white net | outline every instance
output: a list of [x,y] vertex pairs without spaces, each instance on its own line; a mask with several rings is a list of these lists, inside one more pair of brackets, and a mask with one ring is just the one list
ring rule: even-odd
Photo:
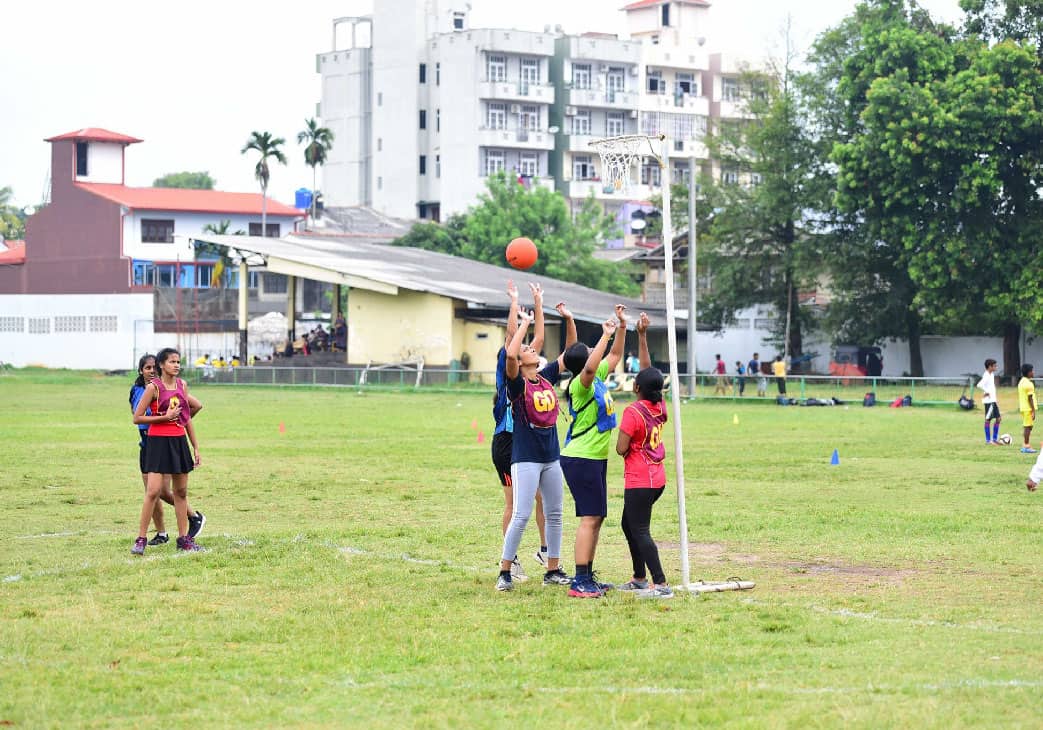
[[589,143],[598,153],[601,160],[601,176],[604,183],[605,192],[626,192],[630,187],[631,173],[635,159],[647,156],[653,156],[662,168],[663,161],[654,143],[662,141],[663,136],[627,135],[598,139]]

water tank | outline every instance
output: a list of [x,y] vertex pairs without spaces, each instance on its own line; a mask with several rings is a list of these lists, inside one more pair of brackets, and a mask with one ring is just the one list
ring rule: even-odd
[[310,209],[312,201],[312,192],[306,188],[301,188],[295,191],[295,208],[302,210],[306,210]]

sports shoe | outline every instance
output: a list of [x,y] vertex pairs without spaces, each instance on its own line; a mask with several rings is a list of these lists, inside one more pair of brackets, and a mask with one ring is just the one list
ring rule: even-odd
[[196,544],[191,536],[177,537],[177,550],[189,552],[203,551],[206,549],[201,546]]
[[145,552],[147,542],[145,537],[137,537],[130,553],[137,555],[143,555]]
[[188,536],[194,539],[194,538],[200,534],[206,522],[205,516],[197,510],[194,515],[190,515],[188,518],[189,525]]
[[542,550],[540,550],[534,553],[534,558],[542,567],[546,568],[547,566],[548,553]]
[[615,589],[615,584],[610,583],[600,582],[596,573],[592,572],[591,574],[591,578],[594,583],[603,593]]
[[560,568],[546,572],[543,579],[543,583],[545,586],[552,585],[571,585],[572,579]]
[[601,598],[603,593],[596,583],[592,579],[590,575],[583,575],[581,576],[576,576],[571,582],[568,594],[571,597],[584,598]]
[[1037,450],[1033,449],[1030,447],[1022,447],[1020,450],[1021,453],[1025,453],[1028,454],[1033,453],[1037,453]]
[[649,588],[649,584],[647,580],[631,579],[631,580],[618,586],[619,591],[637,591],[646,590]]
[[168,543],[169,539],[168,535],[163,533],[157,533],[147,544],[150,546],[156,546]]
[[528,580],[528,576],[517,557],[512,562],[510,570],[511,576],[513,581],[524,582]]
[[498,578],[496,586],[496,589],[501,592],[512,591],[514,587],[512,579],[508,576],[501,574]]
[[641,599],[668,599],[674,596],[672,589],[666,584],[655,585],[650,589],[637,593],[637,597]]

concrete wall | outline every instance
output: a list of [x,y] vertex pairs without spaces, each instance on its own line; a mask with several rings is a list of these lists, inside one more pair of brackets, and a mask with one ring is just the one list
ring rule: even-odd
[[373,152],[371,135],[372,105],[371,48],[357,48],[320,54],[317,59],[318,70],[322,77],[321,117],[324,125],[331,129],[335,137],[327,162],[322,168],[322,188],[326,205],[349,206],[367,205],[371,204],[370,169]]
[[77,182],[103,183],[124,184],[124,145],[91,141],[88,143],[88,153],[87,176],[76,176]]
[[422,355],[430,366],[449,366],[450,360],[458,358],[460,353],[453,351],[453,300],[435,295],[401,290],[397,296],[388,295],[352,288],[349,298],[348,309],[349,335],[348,352],[352,363],[385,363],[405,360],[414,355]]
[[[205,213],[135,210],[125,215],[123,223],[123,255],[135,259],[155,261],[188,261],[194,259],[194,251],[186,237],[200,235],[208,224],[218,225],[224,220],[230,220],[230,233],[241,231],[248,233],[250,223],[261,224],[261,215],[233,215],[217,213]],[[142,219],[174,220],[174,243],[142,243]],[[280,233],[284,236],[294,231],[295,217],[268,214],[267,224],[280,224]]]

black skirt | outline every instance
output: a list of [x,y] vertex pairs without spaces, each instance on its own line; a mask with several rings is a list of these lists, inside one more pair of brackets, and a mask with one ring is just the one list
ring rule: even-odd
[[187,474],[193,470],[193,461],[187,440],[185,436],[149,436],[146,440],[143,473],[178,474]]

